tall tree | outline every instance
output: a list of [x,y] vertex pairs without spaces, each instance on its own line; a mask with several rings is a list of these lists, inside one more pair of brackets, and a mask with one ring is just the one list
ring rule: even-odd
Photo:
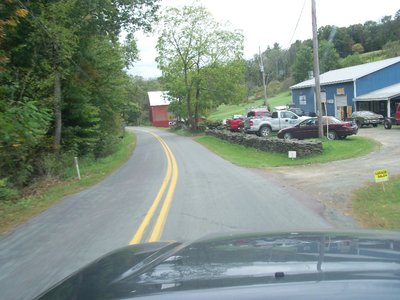
[[[198,118],[214,102],[229,102],[244,96],[244,63],[241,59],[243,50],[243,36],[240,32],[225,30],[223,26],[215,21],[203,6],[186,6],[181,9],[175,8],[168,8],[163,14],[161,20],[161,30],[157,45],[158,54],[157,61],[163,75],[163,81],[171,96],[178,100],[179,113],[183,113],[189,122],[191,129],[196,130]],[[185,104],[185,108],[180,107]]]
[[297,83],[306,80],[309,76],[309,72],[313,70],[313,54],[312,50],[313,49],[308,46],[303,45],[299,50],[297,54],[296,59],[294,63],[292,73],[293,71],[293,77],[295,82]]
[[319,57],[321,74],[331,70],[337,69],[339,66],[339,60],[340,58],[335,48],[334,49],[334,43],[323,40],[319,42]]
[[[133,34],[137,30],[149,31],[157,17],[156,13],[159,7],[158,0],[115,0],[111,1],[97,0],[86,1],[70,0],[36,1],[9,0],[0,2],[0,166],[0,191],[5,182],[10,182],[17,186],[22,186],[30,181],[29,174],[42,174],[43,162],[47,155],[53,155],[54,143],[61,153],[69,150],[76,154],[94,154],[98,156],[109,154],[121,128],[122,119],[130,106],[133,110],[131,92],[131,82],[125,72],[125,67],[131,64],[137,57],[137,49]],[[120,42],[120,35],[123,30],[127,32],[125,42]]]

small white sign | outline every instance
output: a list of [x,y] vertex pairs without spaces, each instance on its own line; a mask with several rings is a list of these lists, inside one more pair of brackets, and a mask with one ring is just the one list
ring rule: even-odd
[[295,151],[288,151],[288,157],[292,159],[296,158],[297,154],[297,152]]

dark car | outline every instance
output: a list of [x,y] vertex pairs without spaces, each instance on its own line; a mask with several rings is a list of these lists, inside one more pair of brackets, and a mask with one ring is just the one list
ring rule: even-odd
[[38,299],[174,299],[331,299],[398,299],[400,292],[400,232],[365,231],[341,232],[329,232],[296,232],[269,234],[244,234],[210,238],[191,243],[163,242],[142,244],[125,247],[98,260],[74,274],[41,295]]
[[288,109],[289,111],[293,112],[297,115],[300,116],[304,116],[305,114],[304,110],[300,108],[294,107],[292,107]]
[[372,126],[377,128],[378,124],[382,124],[384,120],[383,116],[370,111],[355,111],[357,112],[353,112],[348,120],[349,121],[354,121],[360,129],[363,126],[367,126],[372,125]]
[[[314,117],[314,118],[307,119],[297,124],[293,127],[283,129],[278,132],[278,138],[290,139],[297,138],[295,139],[318,138],[318,118]],[[355,135],[358,131],[358,126],[350,122],[343,122],[333,117],[329,116],[323,116],[323,125],[324,135],[327,135],[329,139],[343,139],[350,135]]]

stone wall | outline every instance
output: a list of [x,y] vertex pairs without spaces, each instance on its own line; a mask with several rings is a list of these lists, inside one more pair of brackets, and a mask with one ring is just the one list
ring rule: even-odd
[[256,135],[231,132],[224,130],[208,129],[204,132],[207,134],[229,142],[242,145],[248,147],[252,147],[264,151],[269,152],[288,153],[288,151],[297,151],[297,157],[302,157],[314,154],[322,153],[322,145],[321,141],[299,140],[294,139],[290,140],[279,139],[275,137],[260,137]]

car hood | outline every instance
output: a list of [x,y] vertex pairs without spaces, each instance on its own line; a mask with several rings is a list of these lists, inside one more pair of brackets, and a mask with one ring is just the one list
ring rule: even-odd
[[[374,292],[382,292],[382,284],[397,287],[390,290],[394,293],[400,293],[400,232],[368,232],[351,232],[297,232],[258,234],[246,234],[210,237],[190,243],[167,242],[161,243],[151,243],[129,246],[110,253],[74,274],[41,295],[38,299],[121,299],[155,295],[159,297],[164,296],[168,299],[175,299],[175,293],[187,293],[234,288],[237,297],[243,287],[268,288],[271,296],[284,287],[285,293],[297,291],[305,285],[318,282],[322,293],[329,285],[332,290],[344,288],[336,285],[351,282],[353,289],[361,285],[357,292],[372,295],[369,289],[374,286]],[[224,295],[229,295],[229,290],[225,290]],[[207,298],[212,298],[210,293]]]

